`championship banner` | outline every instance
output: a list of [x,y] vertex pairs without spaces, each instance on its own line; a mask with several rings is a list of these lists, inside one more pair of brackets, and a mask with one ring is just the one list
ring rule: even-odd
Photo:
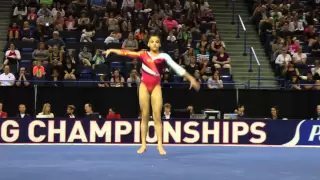
[[[309,121],[305,120],[301,121],[293,120],[281,121],[267,120],[263,121],[245,120],[172,120],[168,121],[163,121],[163,140],[164,144],[200,144],[251,145],[271,145],[294,146],[301,145],[316,146],[320,146],[320,121]],[[62,144],[66,143],[89,144],[136,144],[140,143],[140,120],[107,120],[103,119],[97,120],[77,119],[0,119],[0,144]],[[149,127],[149,133],[147,139],[148,143],[156,143],[157,138],[154,132],[154,122],[150,120]]]

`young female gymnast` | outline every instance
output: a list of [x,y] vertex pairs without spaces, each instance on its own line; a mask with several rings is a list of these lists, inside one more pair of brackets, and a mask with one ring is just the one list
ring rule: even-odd
[[161,80],[161,73],[163,69],[165,63],[169,65],[178,75],[183,76],[190,81],[190,90],[192,87],[197,90],[200,88],[200,84],[184,69],[172,60],[172,59],[168,54],[159,52],[160,45],[160,38],[155,35],[151,35],[148,44],[150,51],[143,51],[137,52],[125,50],[114,49],[110,49],[104,52],[107,57],[110,53],[114,53],[118,55],[141,59],[142,63],[142,74],[141,83],[139,89],[139,100],[141,112],[141,139],[142,143],[141,148],[136,152],[142,155],[146,150],[146,139],[148,131],[148,123],[150,116],[150,98],[153,112],[152,116],[155,124],[155,129],[158,141],[158,150],[161,155],[166,155],[166,152],[163,147],[162,140],[162,130],[161,113],[163,100],[162,97],[162,92],[160,84]]

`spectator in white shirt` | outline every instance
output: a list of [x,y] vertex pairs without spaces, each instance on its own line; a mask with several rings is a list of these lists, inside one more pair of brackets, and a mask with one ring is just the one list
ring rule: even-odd
[[304,65],[306,62],[307,56],[306,54],[302,52],[302,48],[300,47],[297,53],[294,53],[293,58],[293,63],[295,64]]
[[281,52],[277,57],[275,61],[275,65],[276,64],[282,67],[283,67],[287,64],[288,64],[289,61],[292,61],[292,59],[290,55],[286,53],[288,52],[287,51],[286,48],[282,48]]
[[131,70],[130,76],[127,80],[127,86],[130,87],[138,87],[140,83],[140,79],[138,75],[136,74],[138,74],[136,69],[132,69],[134,70]]
[[92,42],[92,39],[91,38],[95,35],[95,31],[86,31],[86,29],[83,29],[82,34],[80,40],[80,42]]
[[10,74],[10,69],[8,65],[5,65],[3,69],[4,73],[3,72],[0,76],[0,85],[3,86],[13,86],[15,81],[15,77],[11,72]]
[[315,67],[313,68],[311,68],[311,73],[312,71],[313,76],[318,76],[319,78],[320,74],[320,61],[318,60],[316,60],[315,63]]
[[167,38],[167,41],[171,42],[175,42],[177,40],[175,36],[174,35],[172,30],[171,29]]
[[294,32],[303,32],[304,30],[304,28],[302,22],[299,22],[297,18],[295,16],[295,19],[293,21],[289,23],[289,31]]
[[167,104],[164,104],[164,114],[163,119],[169,120],[170,118],[171,120],[171,105],[169,103],[165,103]]
[[45,103],[43,106],[43,108],[42,112],[37,115],[36,118],[54,118],[54,114],[52,113],[51,112],[51,105],[49,103]]
[[213,74],[213,76],[208,79],[207,85],[209,89],[222,89],[223,87],[223,82],[224,81],[220,80],[219,71],[215,71]]
[[133,3],[135,3],[134,0],[123,0],[122,5],[121,9],[122,8],[123,9],[127,9],[129,11],[135,10],[134,9],[135,4]]
[[20,51],[15,49],[15,46],[12,42],[10,45],[10,49],[6,51],[5,56],[5,58],[4,65],[11,64],[17,64],[17,63],[21,58],[21,56]]
[[107,45],[110,43],[120,43],[119,40],[118,35],[114,32],[113,32],[105,39],[104,43]]

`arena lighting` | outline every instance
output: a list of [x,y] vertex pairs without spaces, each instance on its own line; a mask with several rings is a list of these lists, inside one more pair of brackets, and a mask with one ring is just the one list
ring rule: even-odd
[[[6,120],[0,123],[1,137],[1,141],[4,143],[20,143],[22,140],[29,143],[98,143],[121,143],[125,142],[140,143],[140,121],[129,121],[125,120],[111,121],[105,121],[93,120],[85,122],[78,120],[73,121],[67,120],[60,120],[34,120],[25,125],[20,127],[18,122],[14,120]],[[191,120],[186,122],[176,120],[178,121],[163,121],[163,139],[164,143],[193,144],[199,143],[208,144],[235,144],[240,143],[239,139],[243,138],[247,139],[252,144],[262,144],[266,141],[267,137],[265,129],[266,123],[259,121],[251,123],[236,121],[199,121]],[[150,131],[147,138],[148,143],[155,143],[157,138],[154,132],[154,122],[150,120],[149,125]]]

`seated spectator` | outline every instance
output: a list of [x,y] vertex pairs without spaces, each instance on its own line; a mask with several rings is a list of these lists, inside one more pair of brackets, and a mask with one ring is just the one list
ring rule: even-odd
[[91,44],[92,40],[92,36],[93,38],[95,34],[95,31],[88,31],[85,29],[83,29],[82,32],[81,39],[80,37],[80,42],[86,42],[84,43],[90,42]]
[[64,66],[64,79],[67,80],[74,80],[76,79],[75,74],[76,74],[75,69],[76,69],[75,66],[70,59],[66,59],[66,62]]
[[198,51],[199,50],[202,48],[204,48],[205,52],[206,51],[209,49],[210,43],[208,42],[206,34],[202,34],[201,39],[202,40],[198,43],[197,43],[196,47]]
[[167,41],[170,42],[176,42],[177,39],[176,36],[174,36],[172,29],[171,31],[170,29],[169,34],[167,38]]
[[293,54],[298,52],[300,45],[300,44],[299,40],[296,40],[296,38],[292,38],[288,36],[287,39],[287,50],[289,54],[293,55]]
[[102,75],[99,77],[100,81],[98,84],[98,87],[105,88],[105,87],[109,87],[109,85],[106,81],[105,78],[107,77],[104,75]]
[[38,23],[36,26],[36,28],[34,34],[34,39],[41,42],[45,41],[45,38],[48,38],[48,34],[45,33],[42,28]]
[[43,16],[46,14],[51,15],[52,13],[49,9],[47,5],[48,4],[42,4],[42,6],[38,11],[37,13],[38,17]]
[[54,114],[52,113],[51,112],[51,105],[49,103],[45,103],[43,106],[42,112],[37,115],[36,118],[54,118]]
[[13,23],[11,28],[9,28],[9,39],[11,40],[15,39],[19,39],[20,37],[20,30],[19,26],[15,23]]
[[105,57],[104,55],[103,57],[102,50],[98,49],[97,48],[95,56],[92,58],[93,68],[93,70],[96,65],[104,64],[106,62]]
[[131,70],[136,70],[138,76],[139,75],[140,77],[141,72],[140,74],[141,68],[141,63],[139,63],[138,59],[134,58],[128,69],[129,69],[129,72],[133,71]]
[[304,30],[303,23],[299,21],[298,17],[296,16],[292,19],[294,20],[290,22],[289,25],[289,31],[296,33],[294,34],[299,33],[303,33]]
[[151,29],[149,30],[155,32],[161,30],[162,28],[162,23],[159,19],[157,14],[153,14],[155,15],[151,16],[151,18],[148,23],[148,29]]
[[300,76],[300,72],[299,72],[298,68],[295,68],[292,62],[288,62],[288,64],[284,66],[283,70],[282,72],[285,78],[285,79],[289,80],[292,79],[292,76]]
[[213,76],[212,76],[208,79],[207,86],[210,89],[222,89],[223,87],[223,82],[220,78],[219,71],[216,70],[213,74]]
[[207,30],[206,35],[209,37],[210,36],[214,38],[217,36],[215,35],[219,35],[219,32],[216,26],[216,23],[213,23],[212,26],[213,27],[209,30]]
[[45,49],[45,44],[42,42],[40,42],[39,45],[39,49],[35,49],[32,54],[32,56],[33,60],[38,61],[42,62],[40,63],[45,65],[48,64],[50,55],[48,50]]
[[28,21],[25,21],[22,29],[21,30],[21,37],[23,41],[34,41],[34,39],[33,30],[31,29]]
[[39,18],[37,20],[37,24],[41,25],[41,27],[46,28],[48,28],[52,26],[54,21],[53,20],[52,16],[50,16],[50,12],[45,11],[44,14],[44,15],[39,16]]
[[130,87],[138,87],[140,84],[140,79],[138,75],[137,76],[137,71],[134,69],[133,69],[130,74],[130,76],[127,80],[127,86]]
[[225,53],[225,49],[224,47],[220,47],[220,49],[218,53],[213,57],[212,62],[214,63],[214,67],[217,69],[222,68],[229,68],[229,69],[231,68],[230,63],[231,59],[227,53]]
[[62,85],[62,83],[58,81],[60,80],[59,68],[52,68],[52,76],[51,74],[52,78],[52,84],[54,87],[58,87]]
[[285,48],[284,47],[281,51],[281,52],[277,57],[275,61],[275,64],[281,67],[283,67],[289,63],[287,62],[291,62],[292,60],[291,56],[288,54],[287,53],[287,49]]
[[164,119],[168,120],[172,118],[171,115],[171,104],[167,103],[166,104],[165,103],[163,107],[164,111],[163,113],[164,113],[163,119]]
[[65,12],[63,8],[60,3],[61,2],[57,2],[55,7],[52,8],[51,14],[53,17],[54,18],[58,16],[58,14],[59,12],[61,17],[65,17]]
[[65,26],[66,30],[71,31],[72,30],[76,30],[77,28],[77,26],[75,25],[77,25],[75,20],[71,14],[65,22]]
[[196,62],[196,58],[193,56],[191,56],[190,59],[190,64],[185,67],[187,68],[185,68],[188,73],[191,74],[195,74],[195,71],[199,71],[200,69],[200,68]]
[[202,77],[203,80],[206,81],[207,81],[209,76],[212,76],[212,69],[211,64],[210,64],[208,59],[204,58],[203,58],[201,62],[199,68],[200,66],[200,73]]
[[8,114],[7,113],[3,111],[3,103],[0,102],[0,118],[7,118],[8,116]]
[[4,65],[19,64],[17,63],[21,60],[21,56],[20,51],[15,49],[15,46],[12,42],[10,45],[10,49],[5,52],[5,58]]
[[114,76],[110,79],[111,85],[111,87],[124,87],[124,84],[122,84],[126,81],[125,80],[121,75],[120,77],[120,74],[119,70],[114,70],[113,75]]
[[112,12],[117,12],[118,10],[117,9],[118,5],[117,7],[117,1],[115,0],[110,0],[107,4],[107,9],[111,11]]
[[16,20],[20,21],[24,19],[25,19],[26,16],[28,12],[28,10],[27,6],[22,5],[24,4],[20,4],[14,8],[13,16],[14,16]]
[[220,41],[220,35],[216,35],[215,38],[214,42],[213,40],[211,44],[211,49],[213,53],[214,54],[218,53],[221,47],[225,47],[224,48],[226,47],[224,43],[225,42]]
[[63,54],[60,50],[59,52],[58,46],[54,45],[52,48],[52,52],[50,53],[49,54],[49,60],[51,64],[53,64],[62,65],[63,59]]
[[305,65],[306,63],[307,56],[306,54],[302,52],[302,48],[300,47],[297,53],[294,53],[293,58],[293,63],[296,65]]
[[64,18],[61,14],[61,12],[57,12],[57,14],[58,15],[54,16],[53,21],[53,26],[54,30],[59,31],[63,31],[64,27]]
[[34,65],[33,70],[33,76],[35,80],[44,80],[46,72],[45,73],[45,69],[44,66],[42,66],[40,61],[34,61],[33,64]]
[[81,63],[85,66],[91,66],[92,56],[93,55],[89,52],[88,51],[87,47],[84,47],[81,52],[80,52],[78,56]]
[[316,44],[317,40],[317,34],[315,29],[313,25],[310,25],[309,27],[305,29],[305,39],[308,45],[308,47],[312,47],[315,42]]
[[116,112],[114,108],[110,108],[108,113],[106,117],[108,119],[121,119],[121,115],[117,113]]
[[91,18],[87,17],[87,12],[83,11],[82,10],[81,16],[78,20],[77,25],[78,23],[78,25],[81,30],[84,29],[88,28],[90,24],[90,19]]
[[54,31],[53,34],[53,38],[47,41],[46,44],[49,48],[49,51],[52,51],[52,47],[56,45],[57,47],[58,45],[58,50],[59,48],[62,52],[65,46],[65,42],[60,38],[59,33],[58,31]]
[[316,59],[314,68],[311,68],[311,71],[315,79],[320,79],[320,62],[318,59],[317,61]]
[[113,32],[105,39],[104,43],[107,45],[110,43],[120,43],[119,39],[119,35],[115,32]]
[[283,28],[278,34],[278,36],[283,37],[281,38],[287,39],[288,36],[292,37],[293,36],[293,32],[289,31],[289,23],[287,22],[285,22]]
[[3,69],[3,73],[0,76],[0,86],[13,86],[15,82],[15,80],[16,80],[14,75],[11,73],[10,72],[10,67],[8,65],[4,65]]
[[271,115],[270,113],[271,117],[271,120],[282,120],[282,116],[281,118],[280,113],[278,107],[275,106],[271,108]]
[[209,60],[210,55],[209,54],[205,48],[203,46],[202,48],[201,46],[200,51],[197,55],[197,62],[200,63],[204,60],[202,59]]
[[24,67],[21,67],[16,79],[17,79],[16,86],[28,86],[31,84],[27,81],[29,80],[29,76],[27,75]]
[[112,12],[109,13],[109,18],[106,20],[106,24],[108,28],[109,33],[110,32],[119,31],[120,29],[119,23],[118,19],[114,17],[114,13]]
[[172,19],[172,16],[168,16],[164,21],[163,23],[164,29],[167,33],[168,32],[174,29],[178,29],[178,25],[179,25],[177,21]]
[[124,49],[131,50],[133,51],[138,50],[139,46],[138,41],[135,39],[134,38],[133,33],[129,33],[128,38],[129,39],[127,39],[123,42],[122,47]]
[[32,7],[31,9],[30,7],[30,12],[27,16],[27,19],[31,26],[35,27],[37,25],[36,22],[37,24],[37,19],[38,17],[36,12],[36,8]]
[[[196,70],[194,74],[194,78],[195,78],[197,82],[202,83],[201,75],[199,70]],[[184,79],[185,81],[185,78]]]
[[301,90],[302,89],[300,85],[300,80],[299,80],[297,75],[295,74],[293,74],[290,82],[291,88],[293,90]]
[[303,88],[303,89],[308,90],[312,90],[314,87],[315,82],[313,78],[312,72],[311,71],[307,73],[307,79],[303,81],[302,82],[303,85],[304,83]]

